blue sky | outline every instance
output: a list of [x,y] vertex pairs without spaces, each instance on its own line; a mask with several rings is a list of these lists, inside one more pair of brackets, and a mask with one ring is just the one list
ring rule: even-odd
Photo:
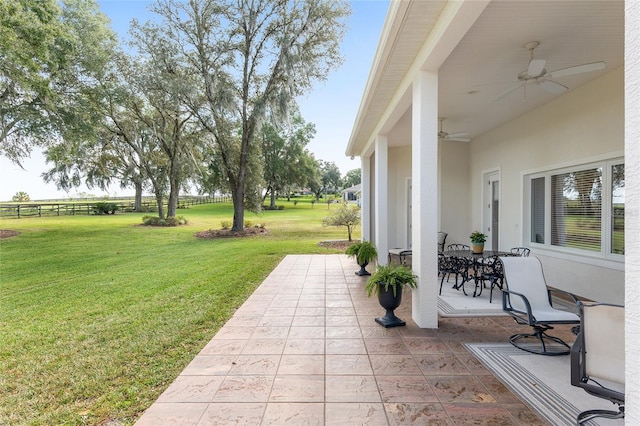
[[[359,159],[351,160],[344,155],[347,144],[363,92],[390,0],[351,0],[352,12],[342,46],[342,52],[345,59],[343,65],[329,75],[326,81],[316,83],[313,91],[299,100],[302,115],[305,121],[316,124],[316,138],[307,146],[317,159],[335,162],[343,174],[352,169],[361,167]],[[27,192],[32,200],[75,197],[78,193],[85,192],[97,195],[104,195],[100,190],[83,187],[67,192],[57,190],[55,185],[44,183],[39,175],[48,168],[41,153],[34,152],[31,158],[23,163],[24,171],[0,156],[0,201],[10,200],[17,191]],[[101,9],[111,20],[113,29],[122,37],[126,37],[131,19],[136,18],[141,22],[153,17],[146,9],[152,2],[148,0],[98,0]],[[115,187],[108,193],[113,196],[133,195],[133,191]]]

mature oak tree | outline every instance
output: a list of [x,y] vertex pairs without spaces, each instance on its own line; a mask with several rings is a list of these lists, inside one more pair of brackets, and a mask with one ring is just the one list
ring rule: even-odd
[[173,0],[159,0],[152,9],[163,18],[158,25],[181,47],[185,60],[199,76],[198,86],[205,99],[204,106],[195,100],[192,110],[202,125],[213,137],[230,188],[234,206],[233,231],[243,230],[245,203],[249,194],[258,195],[255,190],[247,185],[251,161],[256,155],[260,132],[268,112],[276,120],[286,117],[296,98],[310,90],[314,81],[323,80],[341,61],[339,47],[345,28],[344,20],[349,14],[348,3],[332,0],[260,0],[248,1],[226,0],[192,0],[188,2]]
[[107,17],[100,12],[94,0],[5,0],[0,2],[0,153],[17,164],[30,153],[34,145],[47,145],[62,138],[69,139],[80,139],[92,131],[94,116],[91,107],[91,93],[116,42],[116,37],[109,27]]

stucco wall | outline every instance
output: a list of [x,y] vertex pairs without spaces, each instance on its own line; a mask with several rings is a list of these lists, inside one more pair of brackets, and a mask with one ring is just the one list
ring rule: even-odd
[[443,141],[439,143],[440,195],[440,221],[439,230],[448,233],[446,244],[457,243],[470,244],[469,236],[472,231],[469,190],[469,157],[470,143],[451,141]]
[[625,362],[626,368],[625,375],[626,425],[640,425],[640,337],[640,284],[640,225],[640,170],[637,166],[640,162],[640,2],[629,0],[626,4],[626,21],[625,51],[626,73],[625,77],[626,91],[625,106],[626,110],[625,117],[626,132],[625,137],[625,159],[636,167],[629,167],[625,177],[627,187],[626,224],[626,256],[625,335]]
[[389,190],[388,194],[389,204],[389,233],[388,235],[389,247],[408,248],[407,235],[407,191],[406,189],[407,181],[411,176],[411,146],[405,146],[403,147],[395,147],[389,149],[389,173],[388,182]]
[[[624,149],[624,79],[623,69],[617,69],[546,104],[541,107],[483,135],[474,139],[470,145],[470,187],[478,190],[471,190],[472,224],[479,229],[482,224],[482,186],[481,179],[483,171],[496,168],[501,170],[500,249],[523,245],[523,173],[552,169],[564,165],[581,163],[613,156],[622,156]],[[533,250],[543,261],[546,277],[550,284],[592,299],[622,303],[624,298],[624,278],[623,265],[595,261],[586,258],[567,256],[547,250]]]

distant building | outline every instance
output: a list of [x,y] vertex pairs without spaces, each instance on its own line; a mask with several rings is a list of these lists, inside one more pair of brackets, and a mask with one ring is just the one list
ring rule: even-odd
[[359,204],[360,197],[361,191],[361,184],[358,184],[351,187],[347,188],[342,191],[342,200],[346,202],[351,202],[355,201]]

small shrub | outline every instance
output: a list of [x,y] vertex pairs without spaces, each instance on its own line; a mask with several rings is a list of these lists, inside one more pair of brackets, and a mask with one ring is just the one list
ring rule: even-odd
[[298,200],[294,200],[293,203],[294,207],[296,207],[298,203]]
[[276,208],[279,210],[284,210],[285,206],[284,205],[280,205]]
[[231,228],[233,222],[226,220],[220,222],[221,226],[222,229],[226,230]]
[[149,226],[174,226],[185,225],[189,222],[182,216],[173,217],[169,217],[165,219],[162,219],[157,216],[143,216],[143,224]]
[[94,214],[98,215],[109,214],[114,214],[118,210],[118,206],[114,203],[106,202],[98,202],[94,207]]
[[251,228],[253,225],[251,221],[245,220],[244,223],[244,227],[247,228]]

